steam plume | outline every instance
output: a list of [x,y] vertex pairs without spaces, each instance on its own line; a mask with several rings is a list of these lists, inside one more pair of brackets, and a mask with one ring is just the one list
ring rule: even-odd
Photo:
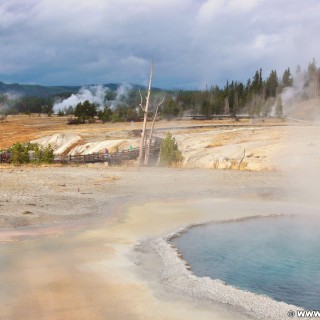
[[0,102],[0,113],[3,113],[9,110],[11,102],[12,102],[20,98],[21,96],[20,94],[10,91],[11,92],[6,92],[2,94],[3,98]]
[[64,110],[62,109],[67,108],[70,106],[74,107],[79,103],[88,100],[89,102],[97,104],[98,106],[102,106],[104,103],[107,92],[110,90],[108,87],[104,87],[100,85],[99,86],[83,87],[81,88],[77,94],[73,94],[68,98],[64,100],[61,102],[55,103],[53,108],[54,112],[58,112],[60,110]]
[[77,94],[73,94],[66,99],[60,102],[55,103],[53,109],[55,113],[66,108],[70,106],[75,107],[78,103],[83,102],[87,100],[92,103],[96,104],[98,107],[102,107],[107,104],[112,108],[110,109],[115,109],[119,103],[126,99],[130,90],[132,89],[132,86],[128,84],[122,84],[117,88],[115,99],[111,100],[107,100],[107,95],[110,91],[110,88],[102,86],[102,85],[86,87],[82,87]]

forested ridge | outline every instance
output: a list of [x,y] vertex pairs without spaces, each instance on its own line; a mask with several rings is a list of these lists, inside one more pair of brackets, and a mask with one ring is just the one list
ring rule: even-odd
[[[320,95],[320,71],[314,59],[304,71],[298,66],[293,73],[288,67],[280,76],[275,69],[266,76],[260,67],[245,83],[240,81],[227,81],[224,86],[213,85],[201,90],[169,90],[153,89],[151,105],[157,103],[165,94],[166,98],[161,108],[161,117],[167,119],[197,114],[209,118],[213,115],[226,115],[235,116],[239,114],[246,114],[252,116],[282,116],[282,94],[289,88],[295,88],[299,93],[299,99],[310,99]],[[41,113],[52,114],[54,105],[58,101],[62,101],[75,94],[80,87],[54,87],[34,86],[6,85],[0,82],[0,113]],[[141,117],[141,112],[138,107],[141,97],[146,94],[146,88],[142,86],[131,86],[127,93],[119,98],[116,96],[119,85],[115,84],[103,85],[109,88],[102,103],[98,105],[87,101],[84,107],[84,102],[59,110],[59,115],[74,114],[84,122],[86,118],[84,108],[90,109],[90,118],[98,117],[104,121],[138,121]],[[21,88],[28,92],[23,94]]]

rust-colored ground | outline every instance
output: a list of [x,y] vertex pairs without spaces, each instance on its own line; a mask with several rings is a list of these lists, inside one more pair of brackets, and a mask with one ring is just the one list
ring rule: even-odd
[[121,130],[124,124],[104,124],[100,123],[79,125],[67,125],[67,118],[54,116],[51,117],[34,115],[29,116],[27,115],[16,115],[14,116],[8,116],[6,120],[2,123],[0,123],[0,149],[8,147],[17,142],[25,142],[45,136],[61,132],[69,132],[78,133],[82,135],[90,134],[91,135],[102,135],[111,130]]
[[[155,124],[156,135],[164,136],[167,131],[171,131],[176,139],[185,159],[184,166],[191,167],[230,169],[240,169],[239,162],[243,156],[245,148],[248,156],[242,163],[242,169],[259,170],[275,166],[268,163],[270,156],[274,151],[274,144],[278,145],[288,123],[277,119],[256,120],[244,119],[237,121],[227,120],[210,120],[206,121],[190,120],[160,121]],[[40,116],[36,115],[23,115],[9,116],[6,121],[0,124],[0,149],[6,148],[17,142],[25,142],[59,133],[72,133],[80,136],[81,140],[66,149],[65,154],[77,145],[92,142],[119,139],[128,139],[134,143],[138,143],[140,130],[142,126],[142,122],[102,123],[98,121],[93,124],[67,125],[67,117],[49,116]],[[267,150],[261,149],[267,147]],[[133,133],[137,132],[138,136]]]
[[[85,138],[96,138],[103,139],[112,133],[112,138],[123,137],[123,130],[138,130],[142,128],[142,123],[132,123],[128,122],[116,123],[102,123],[98,122],[93,124],[73,125],[67,125],[67,117],[62,117],[54,116],[50,117],[44,116],[38,116],[38,114],[32,114],[31,116],[27,115],[9,115],[5,121],[0,123],[0,149],[6,148],[17,142],[25,142],[40,138],[44,136],[51,135],[58,133],[65,133],[69,132],[78,134]],[[156,124],[156,128],[168,128],[168,130],[175,128],[182,128],[176,132],[176,134],[185,133],[196,133],[208,130],[210,128],[201,128],[199,127],[214,125],[221,126],[226,125],[239,126],[251,124],[251,120],[243,120],[236,122],[232,120],[212,120],[204,121],[191,120],[187,121],[161,121]],[[270,121],[260,123],[261,126],[280,123],[278,120],[268,120]],[[184,127],[192,127],[187,129]]]

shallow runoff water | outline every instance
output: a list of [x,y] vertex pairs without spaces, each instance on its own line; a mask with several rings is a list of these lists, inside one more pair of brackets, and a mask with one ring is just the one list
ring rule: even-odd
[[227,284],[241,289],[268,296],[277,301],[281,301],[311,310],[320,308],[320,219],[307,217],[281,217],[255,218],[236,222],[216,223],[194,227],[171,241],[183,255],[183,259],[189,263],[194,274],[198,276],[206,276],[216,279],[221,279]]

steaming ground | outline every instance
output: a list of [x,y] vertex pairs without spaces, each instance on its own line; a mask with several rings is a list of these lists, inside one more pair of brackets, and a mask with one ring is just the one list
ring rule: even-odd
[[[0,319],[106,319],[209,319],[249,319],[239,309],[212,302],[205,302],[181,293],[178,286],[169,288],[160,281],[161,261],[149,242],[190,224],[216,220],[227,220],[263,214],[296,213],[319,213],[319,141],[319,126],[308,123],[266,121],[259,123],[207,122],[203,129],[203,123],[187,122],[162,122],[157,124],[159,135],[163,135],[169,127],[176,138],[185,158],[184,166],[178,169],[162,168],[108,167],[102,164],[82,166],[15,167],[6,165],[0,167],[1,182],[0,187],[0,278]],[[24,117],[12,118],[1,127],[1,147],[20,136],[27,141],[43,138],[45,143],[58,141],[55,152],[71,152],[76,148],[88,149],[101,143],[131,143],[137,139],[133,134],[140,124],[100,124],[69,127],[59,118]],[[210,170],[205,168],[225,168],[238,169],[245,150],[245,156],[239,168],[256,171],[222,170]]]
[[[181,294],[179,290],[164,286],[160,277],[161,260],[148,244],[150,240],[166,235],[186,225],[214,220],[224,220],[260,214],[284,213],[286,206],[281,203],[291,203],[299,191],[294,185],[288,187],[286,177],[276,172],[256,172],[200,169],[134,168],[106,167],[100,164],[95,166],[22,168],[6,167],[1,169],[0,202],[0,227],[0,254],[4,263],[0,264],[1,298],[0,318],[7,319],[59,319],[123,319],[124,315],[126,319],[213,319],[218,320],[249,319],[237,309],[213,302],[207,302]],[[295,214],[304,208],[297,206]]]
[[[287,161],[299,154],[303,145],[317,145],[316,137],[319,133],[320,127],[309,121],[267,119],[263,121],[243,120],[239,122],[225,121],[160,121],[156,123],[156,136],[164,137],[166,132],[170,130],[176,139],[184,157],[183,167],[197,168],[239,169],[257,171],[282,169],[288,164],[292,165],[292,161]],[[72,126],[66,124],[67,120],[65,117],[40,117],[33,115],[32,117],[26,116],[9,116],[6,122],[0,124],[0,148],[7,147],[18,141],[22,142],[33,141],[45,146],[49,144],[54,148],[55,154],[85,154],[97,152],[103,152],[106,147],[111,152],[127,149],[131,146],[135,147],[139,145],[139,132],[142,123],[101,123]]]
[[[5,264],[0,264],[1,298],[0,318],[7,319],[40,319],[124,319],[139,319],[151,317],[155,319],[248,319],[240,314],[221,305],[207,303],[192,299],[164,287],[158,278],[159,259],[147,248],[137,248],[141,241],[167,233],[187,224],[209,218],[207,210],[205,216],[178,204],[186,199],[232,199],[254,201],[285,198],[278,175],[273,173],[206,170],[201,169],[131,168],[110,168],[99,165],[91,167],[84,166],[76,167],[11,168],[1,169],[0,201],[0,225],[5,228],[0,233],[0,253]],[[209,212],[223,214],[215,204]],[[130,210],[124,209],[131,204],[136,204]]]

